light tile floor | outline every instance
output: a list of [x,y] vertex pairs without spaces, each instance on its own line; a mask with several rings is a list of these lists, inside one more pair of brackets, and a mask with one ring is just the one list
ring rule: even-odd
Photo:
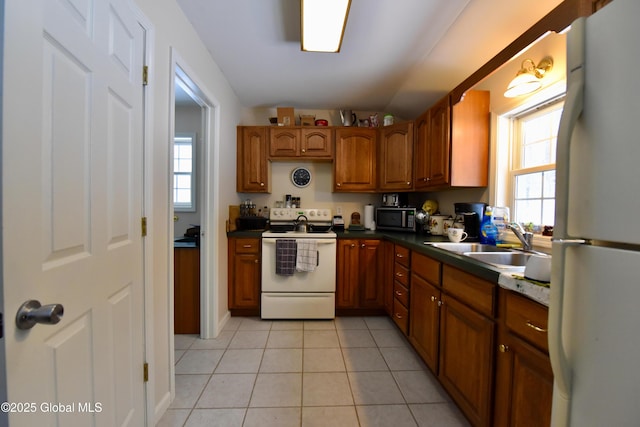
[[291,426],[382,426],[386,427],[423,426],[453,427],[470,425],[389,318],[383,317],[340,317],[333,320],[303,321],[266,321],[256,318],[233,317],[215,340],[203,340],[191,335],[175,335],[176,397],[158,424],[163,427],[268,426],[286,427]]

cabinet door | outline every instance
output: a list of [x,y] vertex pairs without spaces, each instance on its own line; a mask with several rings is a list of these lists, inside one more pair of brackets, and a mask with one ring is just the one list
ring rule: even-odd
[[359,295],[359,307],[364,308],[382,308],[384,305],[383,293],[382,270],[383,265],[381,256],[382,252],[381,240],[359,240],[360,247],[359,262],[358,297]]
[[300,150],[300,156],[307,158],[316,158],[329,160],[333,158],[333,131],[330,129],[303,129],[301,130],[302,136]]
[[266,157],[266,141],[267,135],[265,127],[238,127],[237,138],[237,192],[259,192],[266,193],[270,192],[268,163]]
[[379,188],[386,191],[393,190],[404,191],[411,190],[413,186],[413,123],[402,123],[385,127],[381,130],[380,153],[380,170]]
[[200,250],[197,248],[174,248],[174,333],[179,334],[200,334]]
[[553,387],[553,374],[548,355],[528,344],[523,340],[507,332],[499,342],[497,357],[496,397],[494,423],[495,427],[502,426],[545,427],[550,425]]
[[228,293],[228,304],[230,309],[243,310],[245,314],[258,314],[260,305],[261,264],[260,245],[260,240],[251,238],[231,238],[228,242],[228,270],[229,274]]
[[445,185],[449,183],[450,175],[449,163],[450,159],[450,137],[451,133],[450,122],[450,108],[449,97],[447,96],[436,104],[430,109],[429,116],[428,132],[429,150],[428,157],[429,168],[428,187]]
[[269,138],[269,156],[272,158],[282,158],[297,157],[300,152],[300,141],[301,133],[300,129],[278,127],[274,128],[269,128],[270,137]]
[[439,372],[438,376],[441,382],[474,426],[488,426],[490,419],[490,410],[492,402],[492,397],[494,322],[488,318],[479,314],[448,295],[443,294],[442,298],[441,313]]
[[417,118],[415,122],[415,142],[414,151],[415,155],[414,170],[414,186],[416,190],[428,188],[430,175],[429,124],[429,111],[427,111]]
[[429,367],[434,373],[438,373],[438,357],[439,335],[440,321],[439,323],[441,293],[439,289],[432,285],[416,274],[412,274],[411,278],[410,319],[410,334],[409,338],[414,347]]
[[336,145],[334,167],[334,191],[357,192],[376,192],[376,140],[377,130],[365,128],[342,128],[336,130]]
[[233,270],[233,275],[234,281],[232,289],[230,308],[243,309],[254,309],[259,307],[260,295],[260,291],[259,287],[261,270],[260,265],[260,259],[259,255],[251,254],[236,253],[234,257]]
[[488,174],[490,110],[490,91],[469,90],[465,94],[463,99],[451,108],[451,147],[450,162],[451,168],[450,185],[458,187],[483,187],[488,185]]
[[336,308],[357,308],[358,304],[357,293],[357,289],[359,277],[359,258],[360,250],[357,240],[347,239],[337,241],[337,272],[336,295]]

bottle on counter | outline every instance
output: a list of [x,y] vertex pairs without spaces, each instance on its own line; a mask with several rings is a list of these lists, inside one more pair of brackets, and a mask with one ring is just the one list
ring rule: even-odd
[[480,235],[480,242],[484,244],[496,245],[498,238],[498,230],[496,226],[493,222],[493,210],[492,206],[486,206],[481,224]]

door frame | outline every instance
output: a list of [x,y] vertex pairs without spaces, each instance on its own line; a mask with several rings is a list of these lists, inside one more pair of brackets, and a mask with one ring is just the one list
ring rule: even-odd
[[[143,201],[142,216],[147,218],[149,229],[153,221],[153,155],[154,151],[153,136],[153,82],[151,78],[152,73],[147,73],[148,77],[147,83],[143,88],[143,113],[142,122],[143,132],[142,181]],[[154,313],[153,264],[153,232],[142,239],[143,255],[144,329],[144,361],[151,367],[155,366]],[[129,2],[135,14],[135,17],[143,32],[143,65],[152,70],[154,62],[153,52],[155,37],[155,29],[152,23],[140,9],[135,2]],[[149,375],[145,384],[146,426],[155,426],[157,415],[155,389],[155,379],[154,375]]]
[[[216,302],[219,286],[213,273],[219,269],[218,244],[220,236],[216,226],[219,222],[220,214],[218,183],[219,169],[219,103],[211,94],[196,73],[183,58],[174,46],[170,51],[171,63],[169,135],[168,148],[169,154],[169,179],[167,193],[169,197],[167,221],[167,234],[173,237],[173,198],[172,194],[173,182],[173,136],[175,132],[175,77],[179,78],[184,83],[183,88],[202,109],[202,160],[197,163],[202,166],[201,187],[198,191],[201,200],[199,204],[201,211],[201,239],[200,250],[201,270],[200,279],[201,329],[200,336],[204,339],[212,339],[219,333],[218,308]],[[174,310],[173,279],[174,266],[173,251],[169,252],[169,296],[170,330],[173,334],[173,314]],[[173,355],[173,339],[170,339],[171,347],[171,355]],[[173,359],[171,365],[173,371]],[[172,391],[174,385],[172,380]]]

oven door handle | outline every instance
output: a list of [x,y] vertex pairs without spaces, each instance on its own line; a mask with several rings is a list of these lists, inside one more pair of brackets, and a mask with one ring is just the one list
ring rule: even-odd
[[[335,239],[325,239],[321,240],[317,240],[317,244],[321,245],[322,244],[336,244],[336,243]],[[262,242],[265,243],[273,244],[279,239],[275,238],[262,238]]]

